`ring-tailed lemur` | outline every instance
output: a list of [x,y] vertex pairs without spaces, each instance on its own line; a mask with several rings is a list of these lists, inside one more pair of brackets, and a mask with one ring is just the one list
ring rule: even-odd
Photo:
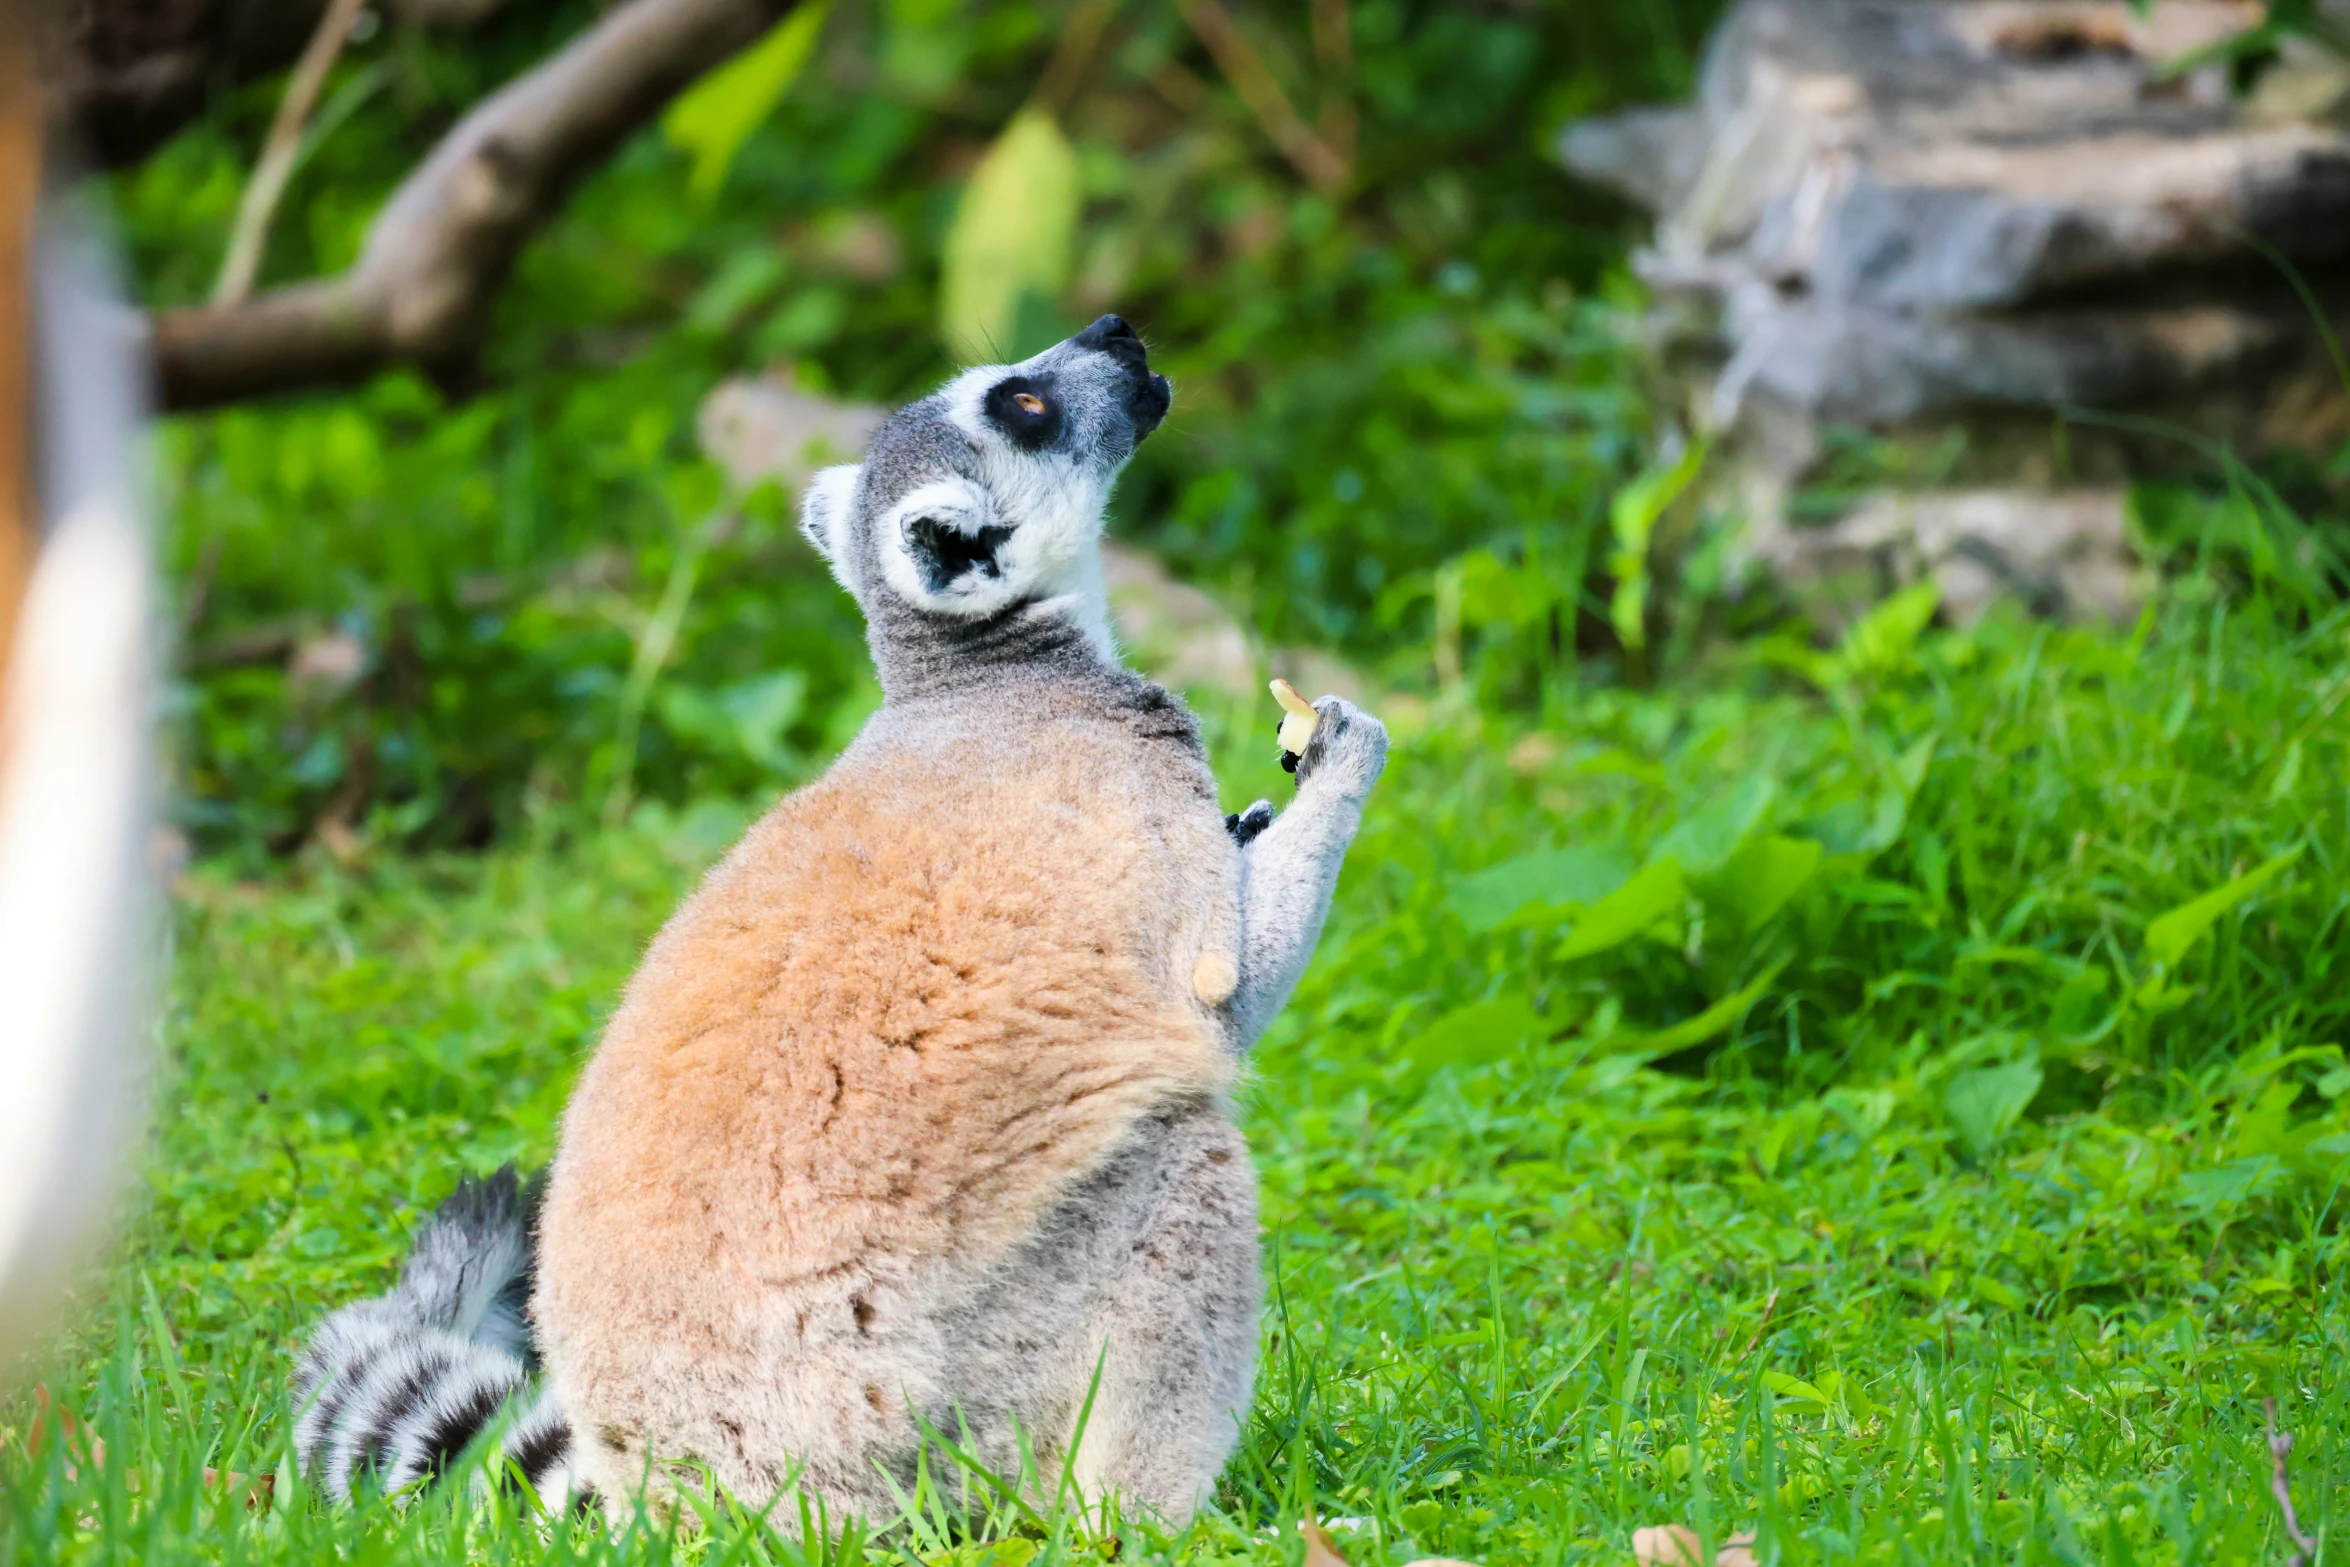
[[[1226,1102],[1240,1059],[1285,1001],[1306,964],[1388,742],[1376,719],[1324,697],[1291,808],[1222,816],[1194,721],[1177,699],[1120,666],[1106,621],[1097,554],[1104,505],[1118,469],[1167,412],[1171,392],[1124,321],[1110,316],[1029,361],[968,371],[886,422],[862,464],[818,473],[803,500],[803,530],[862,608],[886,700],[826,776],[779,803],[706,878],[654,941],[570,1101],[540,1220],[530,1314],[549,1390],[508,1428],[503,1448],[544,1492],[587,1486],[616,1510],[643,1486],[660,1502],[679,1462],[704,1467],[736,1495],[762,1500],[795,1483],[834,1509],[886,1519],[933,1431],[969,1444],[999,1475],[1018,1471],[1023,1437],[1044,1474],[1181,1519],[1208,1491],[1236,1440],[1251,1385],[1259,1303],[1255,1174]],[[505,1308],[532,1269],[527,1211],[507,1184],[463,1192],[430,1221],[397,1290],[328,1319],[301,1375],[303,1461],[338,1496],[365,1470],[391,1485],[435,1471],[523,1388],[531,1348]]]

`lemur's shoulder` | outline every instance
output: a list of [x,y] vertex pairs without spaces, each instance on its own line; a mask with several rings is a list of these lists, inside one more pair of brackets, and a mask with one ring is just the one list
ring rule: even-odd
[[973,688],[937,692],[882,709],[841,761],[852,770],[879,763],[884,755],[966,747],[976,736],[988,743],[987,770],[994,774],[1038,765],[1035,758],[1082,751],[1095,772],[1108,773],[1139,768],[1160,776],[1187,796],[1212,805],[1216,792],[1197,718],[1177,694],[1126,669],[1096,664],[1092,667],[1044,668],[1023,678]]

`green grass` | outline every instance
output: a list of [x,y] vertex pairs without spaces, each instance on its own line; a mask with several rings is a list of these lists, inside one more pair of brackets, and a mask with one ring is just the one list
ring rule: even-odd
[[[123,1249],[41,1369],[109,1443],[103,1470],[23,1456],[29,1403],[0,1404],[0,1553],[12,1561],[922,1560],[1001,1567],[1050,1558],[1294,1563],[1301,1514],[1327,1517],[1355,1567],[1441,1555],[1494,1564],[1626,1560],[1638,1525],[1758,1530],[1779,1561],[2172,1563],[2282,1560],[2260,1410],[2272,1395],[2292,1432],[2300,1516],[2339,1560],[2350,1478],[2344,1173],[2350,1173],[2350,1071],[2345,1071],[2346,612],[2310,621],[2187,586],[2130,636],[2089,636],[2011,622],[1921,636],[1898,601],[1829,657],[1771,643],[1725,656],[1672,695],[1562,694],[1542,730],[1501,730],[1460,692],[1391,708],[1400,739],[1314,970],[1258,1055],[1244,1114],[1265,1178],[1270,1298],[1255,1415],[1214,1510],[1180,1537],[1053,1512],[894,1526],[805,1549],[733,1513],[696,1536],[542,1528],[456,1496],[345,1512],[312,1505],[282,1477],[275,1510],[250,1516],[196,1476],[280,1466],[289,1355],[320,1309],[383,1285],[417,1219],[462,1171],[545,1157],[566,1087],[643,941],[752,807],[648,807],[611,833],[548,817],[479,856],[293,861],[260,882],[199,865],[180,895],[154,1146]],[[1283,791],[1255,710],[1212,714],[1231,802]],[[2200,919],[2156,921],[2277,858],[2286,862]]]
[[[1084,250],[1062,328],[1112,304],[1145,326],[1185,400],[1124,483],[1118,524],[1280,637],[1333,644],[1409,693],[1384,704],[1400,740],[1314,970],[1259,1054],[1243,1107],[1265,1179],[1270,1300],[1255,1417],[1213,1512],[1180,1537],[1056,1508],[949,1519],[944,1503],[802,1548],[731,1512],[694,1536],[545,1527],[452,1492],[406,1508],[321,1509],[283,1469],[285,1375],[320,1311],[385,1284],[420,1218],[461,1173],[546,1157],[568,1084],[646,938],[769,790],[806,776],[874,699],[854,619],[770,493],[732,509],[690,435],[699,398],[719,376],[790,362],[808,386],[895,401],[938,380],[937,259],[961,169],[1033,90],[1064,34],[1034,5],[842,5],[810,75],[743,150],[719,203],[682,198],[683,155],[649,133],[587,184],[518,268],[476,393],[454,402],[413,377],[169,423],[158,456],[186,658],[171,693],[174,816],[203,856],[179,892],[153,1142],[116,1252],[32,1369],[107,1442],[105,1466],[25,1451],[32,1404],[0,1401],[0,1562],[882,1561],[1009,1567],[1072,1559],[1295,1564],[1301,1515],[1329,1518],[1353,1567],[1445,1554],[1491,1565],[1624,1560],[1642,1524],[1759,1531],[1766,1560],[2282,1561],[2260,1401],[2291,1428],[2301,1517],[2330,1543],[2350,1502],[2342,1177],[2350,1170],[2350,720],[2339,496],[2313,469],[2281,497],[2241,470],[2137,497],[2143,553],[2178,579],[2134,632],[2090,636],[2000,619],[1968,634],[1924,630],[1926,600],[1899,597],[1825,654],[1763,592],[1728,601],[1726,531],[1688,502],[1626,555],[1610,504],[1672,450],[1631,326],[1646,304],[1620,275],[1624,214],[1570,185],[1546,150],[1567,117],[1685,93],[1711,0],[1472,7],[1354,4],[1359,183],[1341,203],[1297,185],[1169,4],[1130,6],[1065,121],[1085,168]],[[273,280],[344,265],[379,198],[456,115],[598,8],[564,0],[450,40],[387,29],[337,67],[359,110],[306,164],[272,245]],[[113,191],[144,299],[201,298],[279,88],[240,89]],[[1231,804],[1284,794],[1262,705],[1210,714]],[[1325,100],[1303,7],[1247,7],[1306,110]],[[288,677],[288,649],[332,631],[364,655],[349,690]],[[633,684],[651,604],[692,583],[652,690]],[[278,1473],[277,1507],[257,1516],[199,1480],[205,1468]],[[345,868],[312,843],[329,821],[365,847]],[[1206,97],[1169,112],[1170,62]]]

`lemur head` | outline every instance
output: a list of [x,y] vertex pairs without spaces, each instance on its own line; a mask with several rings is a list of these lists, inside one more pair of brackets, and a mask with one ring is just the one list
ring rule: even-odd
[[1097,557],[1104,507],[1117,472],[1168,411],[1172,392],[1165,377],[1150,372],[1140,337],[1119,317],[1105,315],[1082,332],[1019,364],[968,369],[932,395],[901,409],[878,430],[862,463],[825,469],[810,479],[802,505],[802,530],[866,613],[878,655],[892,637],[936,641],[1023,609],[1068,621],[1106,649]]

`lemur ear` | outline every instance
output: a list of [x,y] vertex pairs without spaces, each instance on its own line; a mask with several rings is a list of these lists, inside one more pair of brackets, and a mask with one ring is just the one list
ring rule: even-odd
[[873,524],[880,562],[889,584],[903,600],[926,611],[964,617],[994,613],[1029,584],[1012,580],[1006,548],[1017,530],[1012,523],[998,521],[989,496],[968,478],[946,477],[921,486],[904,495]]
[[968,576],[1000,581],[1003,574],[999,553],[1014,531],[1010,526],[983,524],[965,533],[962,519],[954,515],[917,514],[904,519],[903,534],[911,560],[924,588],[931,594],[943,593]]
[[861,472],[861,465],[851,464],[823,468],[809,478],[802,496],[799,528],[820,557],[837,567],[841,552],[842,534]]

